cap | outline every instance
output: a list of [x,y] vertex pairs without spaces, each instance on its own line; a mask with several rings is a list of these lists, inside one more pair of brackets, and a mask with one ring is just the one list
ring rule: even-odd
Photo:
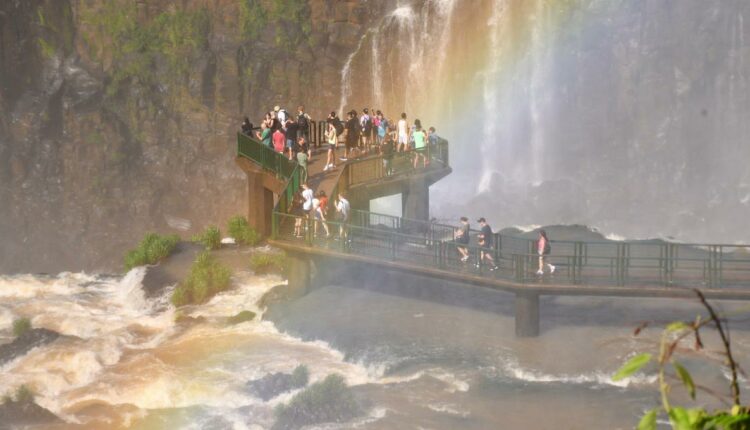
[[280,111],[280,105],[279,107],[278,105],[274,107],[274,111],[276,112]]
[[486,222],[485,218],[484,217],[480,217],[477,221],[477,222],[482,223],[482,222]]
[[368,108],[363,108],[363,112],[365,113],[369,113],[369,112]]

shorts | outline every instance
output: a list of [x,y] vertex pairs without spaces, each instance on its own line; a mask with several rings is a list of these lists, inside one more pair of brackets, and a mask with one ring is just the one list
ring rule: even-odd
[[359,142],[357,141],[346,140],[346,148],[350,149],[355,148],[357,147]]
[[398,137],[398,143],[401,144],[407,144],[408,142],[408,136],[405,134],[399,134]]
[[287,139],[286,142],[286,147],[290,149],[293,148],[294,144],[294,141],[290,139]]
[[335,151],[337,146],[335,143],[331,144],[331,143],[328,144],[329,149]]
[[322,215],[320,211],[316,210],[314,212],[314,218],[317,220],[322,220]]

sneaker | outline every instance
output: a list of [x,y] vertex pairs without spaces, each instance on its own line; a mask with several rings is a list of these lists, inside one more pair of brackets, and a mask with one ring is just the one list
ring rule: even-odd
[[494,272],[494,271],[498,270],[498,266],[492,266],[494,267],[490,268],[490,271]]
[[466,256],[462,257],[461,260],[460,258],[461,262],[464,262],[468,261],[468,257]]
[[340,160],[345,162],[345,161],[349,160],[348,159],[344,157],[340,157]]
[[326,165],[323,169],[323,171],[325,171],[329,170],[330,166],[329,168],[330,164]]
[[555,272],[556,267],[555,266],[550,264],[549,266],[550,268],[550,272],[551,274]]
[[535,273],[538,275],[542,275],[545,273],[541,270],[539,270]]

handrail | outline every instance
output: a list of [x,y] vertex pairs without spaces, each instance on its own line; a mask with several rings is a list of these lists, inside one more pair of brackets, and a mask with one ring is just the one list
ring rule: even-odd
[[[553,242],[553,253],[546,259],[557,267],[553,282],[577,284],[603,282],[614,285],[649,284],[707,287],[732,286],[750,286],[750,253],[745,246],[712,245],[707,249],[685,244],[563,241]],[[382,260],[394,260],[433,269],[456,270],[480,276],[512,279],[517,282],[539,281],[544,279],[535,276],[538,264],[534,240],[497,234],[493,249],[482,248],[473,243],[464,245],[445,238],[440,239],[423,234],[405,233],[396,229],[358,225],[353,218],[344,227],[348,232],[348,240],[333,240],[313,237],[314,221],[308,217],[297,217],[276,211],[273,215],[276,228],[274,238],[285,241],[301,242],[308,246],[330,249]],[[306,232],[302,240],[290,235],[294,219],[302,219]],[[498,271],[490,271],[490,265],[479,261],[480,252],[490,253],[499,267]],[[471,256],[469,262],[460,262],[456,247],[466,248]],[[330,220],[325,223],[335,234],[343,224]]]
[[278,177],[286,180],[290,179],[297,165],[296,161],[290,160],[282,154],[263,144],[258,140],[251,136],[238,132],[238,137],[237,155],[242,156],[254,162],[262,168],[274,174]]

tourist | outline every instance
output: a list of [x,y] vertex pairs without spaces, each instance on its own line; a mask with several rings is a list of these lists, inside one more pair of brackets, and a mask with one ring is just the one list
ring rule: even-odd
[[302,224],[305,216],[305,212],[303,208],[303,204],[304,200],[301,194],[301,191],[294,194],[292,201],[291,209],[290,213],[295,217],[295,222],[294,233],[295,237],[300,238],[303,234]]
[[264,117],[262,124],[265,124],[267,128],[271,130],[271,134],[273,132],[274,118],[274,116],[272,112],[267,112]]
[[272,143],[271,130],[267,123],[263,122],[261,126],[261,131],[256,133],[257,138],[261,141],[262,144],[268,147],[273,150],[274,148]]
[[386,135],[388,131],[389,125],[387,120],[384,116],[380,110],[378,110],[376,116],[376,121],[375,125],[377,128],[377,143],[379,147],[384,144]]
[[286,141],[286,137],[282,129],[280,128],[273,132],[272,138],[273,142],[273,147],[276,152],[283,154],[285,149]]
[[[540,230],[538,239],[537,244],[537,249],[539,257],[539,262],[538,271],[535,273],[538,275],[544,275],[544,270],[545,260],[547,260],[549,255],[551,251],[551,247],[550,242],[544,230]],[[555,266],[547,262],[546,264],[549,268],[551,275],[555,270]]]
[[285,124],[288,119],[289,119],[289,115],[285,109],[277,105],[277,106],[274,107],[274,112],[276,113],[276,117],[281,125]]
[[393,137],[390,133],[386,135],[385,140],[381,147],[381,151],[383,160],[384,172],[386,176],[392,176],[392,162],[394,154],[394,144]]
[[293,119],[288,119],[285,124],[286,146],[287,146],[288,156],[290,160],[294,160],[294,146],[297,141],[298,133],[298,125]]
[[369,148],[371,133],[372,135],[372,119],[369,114],[369,108],[363,108],[363,113],[359,120],[359,124],[361,128],[361,148],[363,153],[367,153]]
[[460,256],[461,262],[466,262],[469,258],[469,251],[465,246],[469,244],[470,236],[470,226],[467,217],[460,217],[461,226],[454,232],[454,239],[457,244],[457,250]]
[[440,137],[436,134],[436,130],[434,126],[430,126],[428,130],[428,153],[427,151],[428,165],[431,159],[437,159],[442,161],[442,157],[440,153],[439,148]]
[[345,193],[340,192],[337,197],[336,208],[340,224],[339,231],[339,237],[343,240],[348,240],[348,230],[347,225],[349,220],[350,210],[350,204],[346,197]]
[[303,105],[299,105],[296,119],[297,127],[297,132],[298,136],[304,137],[307,142],[311,141],[310,140],[310,125],[312,121],[311,117],[305,112],[305,108]]
[[252,134],[253,129],[253,125],[250,121],[248,117],[245,117],[242,123],[241,128],[241,132],[246,135],[251,136]]
[[480,247],[480,253],[479,260],[476,265],[478,268],[484,260],[487,260],[490,265],[490,271],[494,271],[498,268],[494,260],[492,249],[493,239],[494,235],[491,228],[487,223],[483,216],[476,221],[480,224],[481,229],[478,238],[478,243]]
[[327,130],[325,134],[325,137],[328,144],[327,155],[327,159],[326,164],[323,171],[326,171],[335,169],[335,154],[337,139],[337,132],[334,121],[338,118],[329,116],[329,118],[326,123],[327,125]]
[[275,109],[279,109],[277,105],[276,108],[270,113],[271,115],[271,128],[272,132],[274,132],[282,128],[283,124],[279,119],[278,111]]
[[[328,226],[326,222],[326,218],[322,206],[321,198],[319,192],[318,196],[313,197],[312,202],[312,210],[314,222],[314,229],[313,227],[314,234],[317,238],[318,230],[318,225],[321,224],[326,233],[326,237],[329,238],[330,236],[330,232]],[[323,197],[325,194],[323,192]],[[327,197],[326,200],[327,203]]]
[[302,191],[301,195],[303,199],[303,210],[306,216],[310,215],[313,208],[312,204],[314,197],[314,192],[307,183],[302,183]]
[[420,157],[422,160],[422,168],[426,167],[426,148],[427,136],[421,125],[421,121],[418,119],[416,119],[414,125],[415,130],[412,134],[412,136],[414,143],[415,154],[413,166],[416,169],[419,163]]
[[409,141],[409,133],[408,128],[407,117],[406,113],[402,113],[400,119],[397,124],[397,152],[404,152],[408,150],[407,146]]
[[297,137],[297,143],[295,148],[296,152],[296,158],[301,170],[302,175],[301,182],[307,182],[308,176],[308,170],[309,150],[308,145],[304,137]]
[[345,145],[344,156],[340,159],[343,161],[347,161],[349,157],[354,158],[359,142],[360,127],[357,118],[356,111],[353,110],[348,113],[348,119],[345,126]]

